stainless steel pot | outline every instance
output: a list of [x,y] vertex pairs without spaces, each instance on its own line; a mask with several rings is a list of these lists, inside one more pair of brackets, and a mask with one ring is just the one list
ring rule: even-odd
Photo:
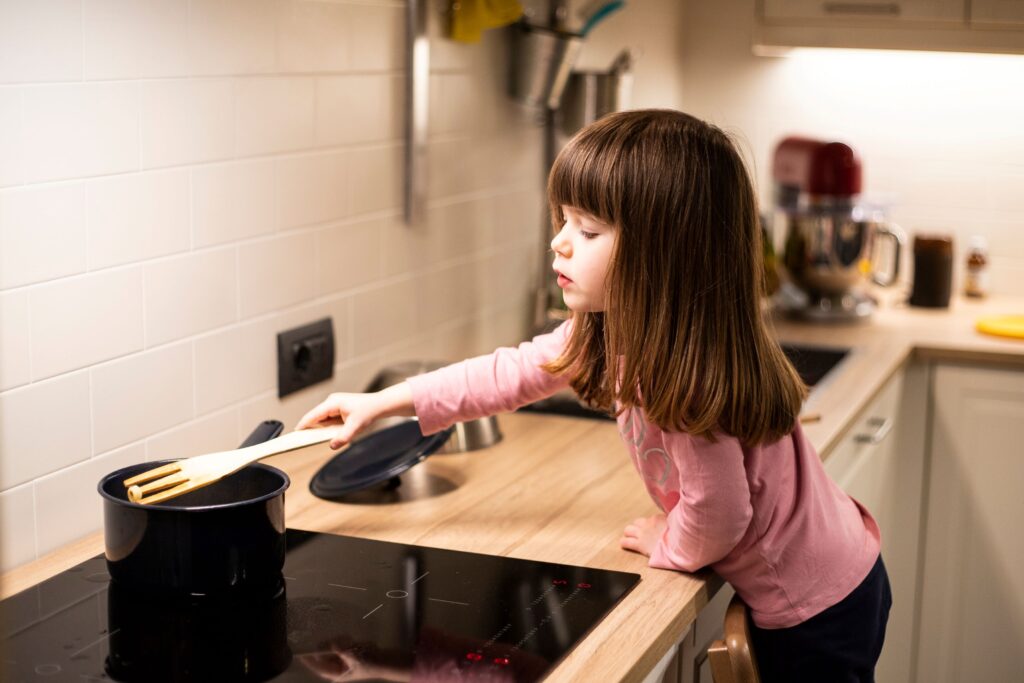
[[[436,452],[441,453],[460,453],[482,449],[493,445],[501,441],[502,435],[495,415],[483,418],[457,423],[452,434],[446,443]],[[366,392],[375,392],[399,383],[411,377],[444,367],[447,363],[427,361],[406,361],[383,368],[366,388]],[[400,421],[405,418],[393,418],[379,422],[378,429]]]

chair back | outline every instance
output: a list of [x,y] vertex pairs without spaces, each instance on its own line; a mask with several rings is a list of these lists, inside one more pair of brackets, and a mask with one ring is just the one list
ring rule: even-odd
[[761,683],[750,638],[749,618],[747,606],[738,595],[734,595],[727,609],[724,624],[724,638],[713,642],[708,650],[708,659],[711,664],[713,683]]

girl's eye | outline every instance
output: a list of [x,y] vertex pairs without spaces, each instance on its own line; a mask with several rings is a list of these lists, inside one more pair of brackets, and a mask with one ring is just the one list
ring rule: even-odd
[[585,231],[586,230],[581,230],[580,235],[585,239],[589,240],[597,237],[597,233]]

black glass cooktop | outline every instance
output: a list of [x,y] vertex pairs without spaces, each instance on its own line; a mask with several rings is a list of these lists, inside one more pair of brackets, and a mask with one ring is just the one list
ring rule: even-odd
[[639,575],[626,573],[413,546],[290,529],[282,585],[274,594],[244,601],[143,598],[111,583],[101,554],[0,603],[2,680],[8,683],[27,681],[330,681],[449,681],[524,682],[542,679],[639,581]]

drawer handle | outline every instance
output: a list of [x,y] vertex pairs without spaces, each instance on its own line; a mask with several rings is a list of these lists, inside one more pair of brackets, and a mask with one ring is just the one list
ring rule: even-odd
[[901,10],[899,3],[872,2],[868,3],[850,2],[825,2],[821,5],[826,14],[837,14],[871,16],[900,16]]
[[869,426],[878,427],[873,434],[857,434],[854,440],[860,443],[877,444],[884,440],[887,437],[893,426],[893,422],[892,418],[872,417],[866,421]]

